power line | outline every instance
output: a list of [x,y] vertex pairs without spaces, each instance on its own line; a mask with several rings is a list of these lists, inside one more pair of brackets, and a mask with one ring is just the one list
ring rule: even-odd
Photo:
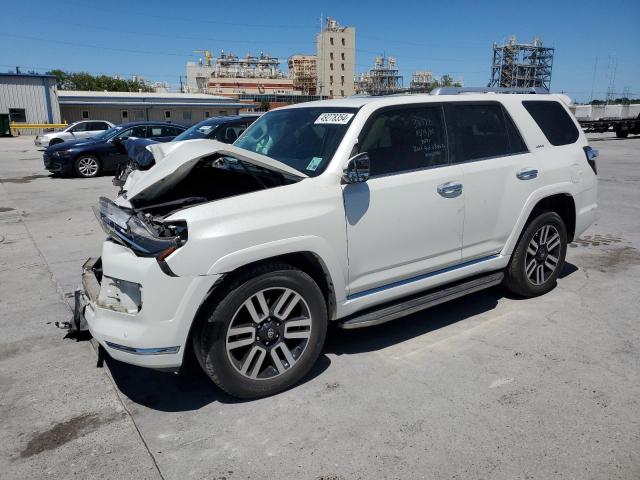
[[423,47],[432,48],[444,48],[467,49],[482,49],[487,50],[489,47],[482,46],[478,45],[474,46],[466,45],[437,44],[431,44],[392,39],[383,38],[381,37],[358,34],[358,38],[366,38],[387,43],[392,43]]
[[[155,33],[140,31],[127,30],[88,24],[84,23],[71,22],[64,20],[60,20],[56,19],[56,24],[61,24],[96,30],[100,30],[110,32],[161,38],[189,40],[194,40],[204,42],[236,43],[259,44],[264,44],[266,41],[258,40],[245,40],[229,38],[216,38],[196,36],[189,36],[170,34]],[[26,15],[15,13],[11,13],[12,15],[50,23],[52,19],[31,15]],[[290,45],[304,43],[316,43],[314,42],[298,42],[273,40],[269,39],[269,43],[285,44]]]
[[[183,53],[160,51],[142,50],[113,47],[98,45],[64,41],[62,40],[54,40],[31,36],[6,33],[3,34],[8,37],[32,40],[49,43],[54,43],[73,46],[80,48],[87,48],[103,50],[138,54],[149,55],[169,56],[174,57],[191,58],[195,55],[191,53]],[[441,61],[458,62],[462,62],[466,63],[470,60],[442,59],[429,59],[422,57],[406,56],[402,55],[395,58],[408,58],[419,59],[427,64],[431,62]],[[363,53],[380,53],[373,51],[361,50],[357,49],[356,52]],[[364,68],[370,68],[363,65]]]
[[[105,75],[109,76],[114,75],[113,72],[89,70],[83,69],[79,70],[75,69],[68,69],[60,66],[50,67],[37,66],[21,65],[17,65],[21,69],[36,71],[50,71],[58,69],[69,72],[84,72],[96,75]],[[116,74],[126,76],[162,77],[169,78],[178,78],[182,75],[176,74],[160,74],[140,72],[114,72]],[[0,67],[14,68],[17,66],[12,64],[0,64]]]
[[[236,26],[255,28],[273,28],[280,29],[284,28],[317,29],[317,25],[287,24],[257,24],[211,20],[200,17],[185,17],[154,14],[148,12],[132,11],[127,8],[126,15],[130,16],[133,15],[142,16],[146,18],[152,18],[175,21],[181,21],[193,23],[203,23],[215,25],[221,25]],[[115,14],[121,16],[122,12],[118,10],[97,6],[90,4],[91,11],[101,11]],[[83,2],[76,2],[67,0],[66,3],[74,4],[81,7],[86,8],[87,4]]]
[[39,41],[49,43],[55,43],[73,46],[83,48],[90,48],[104,50],[108,50],[120,52],[132,53],[150,55],[158,55],[178,57],[189,57],[193,54],[184,54],[180,53],[164,52],[144,50],[128,49],[113,47],[109,47],[97,45],[71,42],[59,40],[54,40],[43,38],[24,35],[20,35],[3,32],[3,36],[8,37],[25,39]]

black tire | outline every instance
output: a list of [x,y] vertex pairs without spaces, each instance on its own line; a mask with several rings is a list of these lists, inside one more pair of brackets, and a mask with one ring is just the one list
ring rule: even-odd
[[92,155],[80,155],[74,162],[74,170],[77,176],[84,178],[93,178],[99,176],[102,170],[102,166],[100,160],[96,157]]
[[629,134],[629,132],[627,131],[616,130],[616,137],[619,138],[627,138]]
[[49,146],[51,146],[65,142],[64,141],[64,140],[57,138],[55,138],[50,141]]
[[[557,213],[548,211],[540,211],[526,226],[513,253],[509,264],[506,269],[503,285],[509,291],[523,297],[528,298],[542,295],[554,288],[558,276],[562,270],[566,254],[567,244],[567,238],[566,227],[562,219]],[[531,254],[533,250],[532,242],[540,239],[541,229],[546,226],[552,227],[546,231],[555,231],[559,236],[559,243],[556,250],[555,244],[552,254],[545,248],[537,248],[535,254]],[[548,265],[553,263],[552,258],[558,258],[553,271],[548,271]],[[527,268],[532,266],[531,260],[535,260],[534,269],[531,274],[527,274]],[[537,277],[539,267],[543,267],[541,277]],[[536,279],[542,278],[542,282],[536,284]],[[547,244],[541,242],[540,247]],[[547,241],[552,237],[547,237]],[[531,252],[528,247],[532,247]]]
[[[205,308],[199,324],[195,327],[192,338],[194,353],[202,368],[215,384],[230,395],[245,399],[264,397],[283,391],[300,381],[312,368],[320,354],[325,340],[328,320],[325,299],[319,287],[309,275],[289,265],[274,263],[255,267],[244,272],[214,293],[214,297]],[[237,349],[247,348],[241,363],[246,363],[253,372],[251,350],[256,348],[265,350],[264,360],[258,361],[263,367],[258,366],[258,378],[249,378],[249,372],[243,374],[234,355],[237,350],[228,349],[227,335],[246,302],[261,292],[277,292],[280,289],[287,289],[299,295],[302,300],[297,302],[309,315],[310,331],[307,340],[294,340],[305,344],[290,351],[287,345],[287,352],[298,355],[290,365],[286,360],[276,368],[272,355],[278,356],[279,344],[285,342],[284,326],[276,327],[281,336],[268,347],[258,335],[259,331],[274,319],[275,300],[267,298],[270,316],[256,324],[249,322],[256,330],[252,343]],[[282,371],[283,364],[288,368]]]

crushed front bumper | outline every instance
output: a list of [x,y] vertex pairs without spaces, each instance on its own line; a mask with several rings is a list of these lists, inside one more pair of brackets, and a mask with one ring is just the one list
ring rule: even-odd
[[101,272],[101,258],[90,258],[82,265],[81,288],[74,292],[74,313],[73,320],[70,326],[72,330],[83,331],[89,329],[84,313],[86,306],[91,302],[97,301],[100,290],[100,284],[96,273],[96,269]]
[[[75,295],[76,301],[72,328],[89,330],[96,341],[115,359],[139,366],[160,369],[175,369],[180,368],[189,331],[200,305],[219,276],[173,277],[164,273],[154,258],[138,257],[126,247],[105,240],[101,258],[90,258],[84,264],[82,270],[82,285]],[[139,284],[141,294],[139,311],[134,311],[115,308],[114,299],[118,293],[114,283]]]

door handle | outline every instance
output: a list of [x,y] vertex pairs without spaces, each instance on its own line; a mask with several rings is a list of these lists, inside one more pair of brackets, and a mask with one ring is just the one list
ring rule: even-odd
[[536,169],[525,169],[521,170],[516,173],[516,177],[521,180],[528,180],[535,179],[538,175],[538,170]]
[[446,198],[454,198],[458,196],[462,193],[463,185],[459,183],[446,182],[446,183],[437,186],[437,193]]

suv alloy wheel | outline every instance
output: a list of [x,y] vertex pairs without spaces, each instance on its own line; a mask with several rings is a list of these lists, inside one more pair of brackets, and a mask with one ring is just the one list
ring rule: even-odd
[[504,286],[511,292],[524,297],[532,297],[544,294],[554,287],[558,276],[563,268],[567,245],[567,236],[565,224],[562,219],[557,213],[548,211],[539,213],[526,227],[513,253],[509,264],[505,272]]
[[305,273],[286,264],[272,264],[257,267],[246,272],[215,295],[217,301],[211,301],[200,327],[193,335],[194,351],[200,364],[209,377],[221,388],[232,395],[243,398],[254,398],[274,394],[293,385],[306,375],[315,363],[323,347],[327,326],[327,314],[324,296],[312,278]]

